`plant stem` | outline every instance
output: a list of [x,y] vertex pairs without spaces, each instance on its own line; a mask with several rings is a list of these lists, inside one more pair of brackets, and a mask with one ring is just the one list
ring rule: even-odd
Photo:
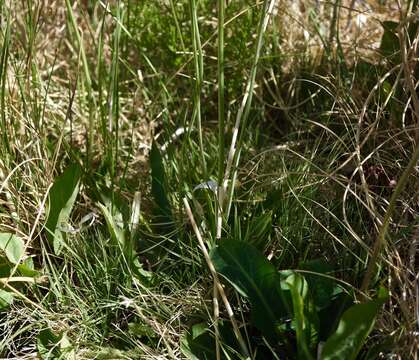
[[217,218],[217,232],[216,237],[217,239],[221,238],[222,218],[222,187],[224,167],[224,161],[225,153],[224,149],[225,143],[224,139],[225,123],[225,101],[224,94],[225,96],[224,81],[224,29],[225,7],[225,0],[218,0],[218,62],[217,66],[218,78],[218,126],[219,130],[218,137],[218,150],[219,154],[218,159],[218,189]]
[[190,5],[192,24],[192,31],[194,56],[195,72],[195,83],[194,106],[194,111],[197,121],[199,144],[200,150],[203,169],[204,177],[206,177],[207,172],[203,144],[202,124],[201,109],[201,98],[200,98],[203,81],[203,60],[202,47],[200,39],[199,28],[197,14],[197,5],[195,0],[190,0]]

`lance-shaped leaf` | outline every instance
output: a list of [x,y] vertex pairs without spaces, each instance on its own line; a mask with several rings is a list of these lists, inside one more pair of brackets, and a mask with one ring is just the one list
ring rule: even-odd
[[167,194],[167,190],[166,177],[163,160],[157,145],[153,142],[150,154],[151,180],[152,180],[151,189],[153,197],[155,201],[155,208],[156,222],[160,224],[159,229],[167,233],[171,231],[172,227],[171,225],[172,221],[172,213],[170,203]]
[[107,207],[102,204],[98,203],[98,205],[102,212],[105,218],[106,223],[108,227],[109,232],[114,243],[120,245],[122,249],[125,249],[125,236],[123,227],[119,226],[115,220],[111,213],[107,208]]
[[81,169],[77,164],[73,164],[66,169],[63,174],[57,177],[49,193],[49,205],[48,218],[46,224],[47,234],[49,241],[53,244],[54,252],[58,255],[62,249],[64,241],[64,234],[69,227],[68,224],[69,218],[75,201],[78,194],[80,185]]
[[354,360],[357,356],[374,325],[376,317],[383,304],[386,300],[388,296],[387,292],[382,288],[377,299],[364,303],[354,305],[345,312],[340,320],[337,330],[326,342],[322,351],[322,360],[339,360],[341,359]]

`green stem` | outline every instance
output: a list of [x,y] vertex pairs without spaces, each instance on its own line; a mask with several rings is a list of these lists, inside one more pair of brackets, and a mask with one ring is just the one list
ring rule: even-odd
[[190,0],[190,5],[192,25],[193,48],[194,52],[195,78],[196,76],[195,86],[194,105],[197,122],[199,142],[202,163],[204,176],[205,178],[207,173],[206,164],[203,145],[202,123],[201,112],[201,100],[200,96],[202,87],[203,79],[203,60],[202,47],[200,39],[199,28],[197,14],[197,6],[195,0]]
[[225,11],[225,0],[218,0],[218,61],[217,65],[218,81],[218,126],[219,130],[218,137],[218,150],[219,154],[218,159],[218,176],[219,192],[218,196],[219,200],[217,203],[217,217],[221,215],[221,204],[220,204],[223,179],[224,172],[225,142],[224,136],[225,128],[225,95],[224,72],[224,33]]

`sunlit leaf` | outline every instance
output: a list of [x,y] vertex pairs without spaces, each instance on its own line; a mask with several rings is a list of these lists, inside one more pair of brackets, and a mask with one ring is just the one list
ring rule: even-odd
[[376,317],[383,304],[386,300],[388,296],[387,292],[382,289],[377,299],[364,303],[354,305],[347,310],[343,315],[336,331],[326,342],[322,351],[322,360],[338,360],[342,359],[355,360],[364,343],[366,338],[373,328]]
[[313,308],[308,296],[308,285],[304,277],[296,273],[294,273],[285,280],[285,282],[290,288],[293,305],[294,320],[297,338],[297,343],[298,353],[301,358],[308,359],[313,359],[312,355],[310,352],[310,345],[315,344],[317,339],[317,334],[318,320],[314,318]]

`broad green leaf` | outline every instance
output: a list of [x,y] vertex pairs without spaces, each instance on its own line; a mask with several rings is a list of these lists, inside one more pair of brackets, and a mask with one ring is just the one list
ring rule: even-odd
[[[13,276],[18,276],[29,277],[33,278],[41,275],[40,272],[34,269],[33,262],[31,258],[27,258],[20,262],[17,266],[17,273]],[[12,271],[15,266],[16,265],[5,257],[0,256],[0,278],[9,278]]]
[[132,270],[136,278],[141,281],[142,285],[147,286],[152,286],[155,281],[154,273],[145,269],[144,269],[143,265],[140,260],[138,256],[133,259],[132,265]]
[[340,319],[345,311],[353,305],[353,297],[349,294],[343,291],[335,296],[334,296],[332,300],[328,306],[320,310],[317,309],[317,312],[319,320],[319,341],[325,342],[329,337],[333,334],[337,327]]
[[342,359],[349,360],[355,360],[367,337],[373,328],[377,314],[386,300],[388,296],[387,292],[382,289],[377,299],[364,303],[354,305],[347,310],[343,315],[336,331],[326,342],[322,351],[322,360],[338,360]]
[[252,318],[254,325],[260,329],[266,338],[273,341],[278,340],[279,332],[279,326],[285,316],[289,316],[291,312],[291,305],[287,300],[281,288],[281,278],[275,267],[256,249],[252,246],[246,243],[232,240],[226,240],[211,251],[211,258],[217,271],[230,282],[233,287],[242,295],[248,298],[252,306]]
[[50,329],[43,329],[39,334],[37,340],[37,347],[38,353],[41,359],[54,359],[60,356],[59,347],[60,336],[55,335]]
[[139,226],[141,217],[141,195],[139,192],[135,192],[133,200],[131,210],[131,215],[129,224],[128,228],[130,232],[130,236],[132,240],[134,239],[138,231]]
[[0,257],[0,278],[6,278],[10,276],[11,271],[14,266],[13,264],[12,264],[5,258]]
[[77,164],[73,164],[66,169],[55,181],[49,193],[49,208],[47,221],[45,226],[47,230],[47,235],[49,240],[53,245],[55,254],[59,255],[62,249],[64,241],[64,236],[63,234],[68,227],[68,222],[75,201],[78,194],[80,185],[81,169]]
[[13,293],[10,292],[0,288],[0,311],[5,308],[6,308],[12,304],[14,297]]
[[121,228],[130,221],[129,216],[129,207],[127,202],[125,198],[111,187],[103,184],[99,184],[101,185],[97,185],[97,190],[99,196],[97,200],[101,203],[105,205],[110,211],[114,220]]
[[30,277],[35,277],[40,276],[40,272],[34,269],[33,259],[30,257],[23,261],[23,263],[19,264],[17,269],[20,275]]
[[9,261],[14,264],[18,264],[22,259],[24,255],[24,250],[25,246],[24,242],[21,238],[16,235],[9,233],[0,233],[0,254],[4,253]]

